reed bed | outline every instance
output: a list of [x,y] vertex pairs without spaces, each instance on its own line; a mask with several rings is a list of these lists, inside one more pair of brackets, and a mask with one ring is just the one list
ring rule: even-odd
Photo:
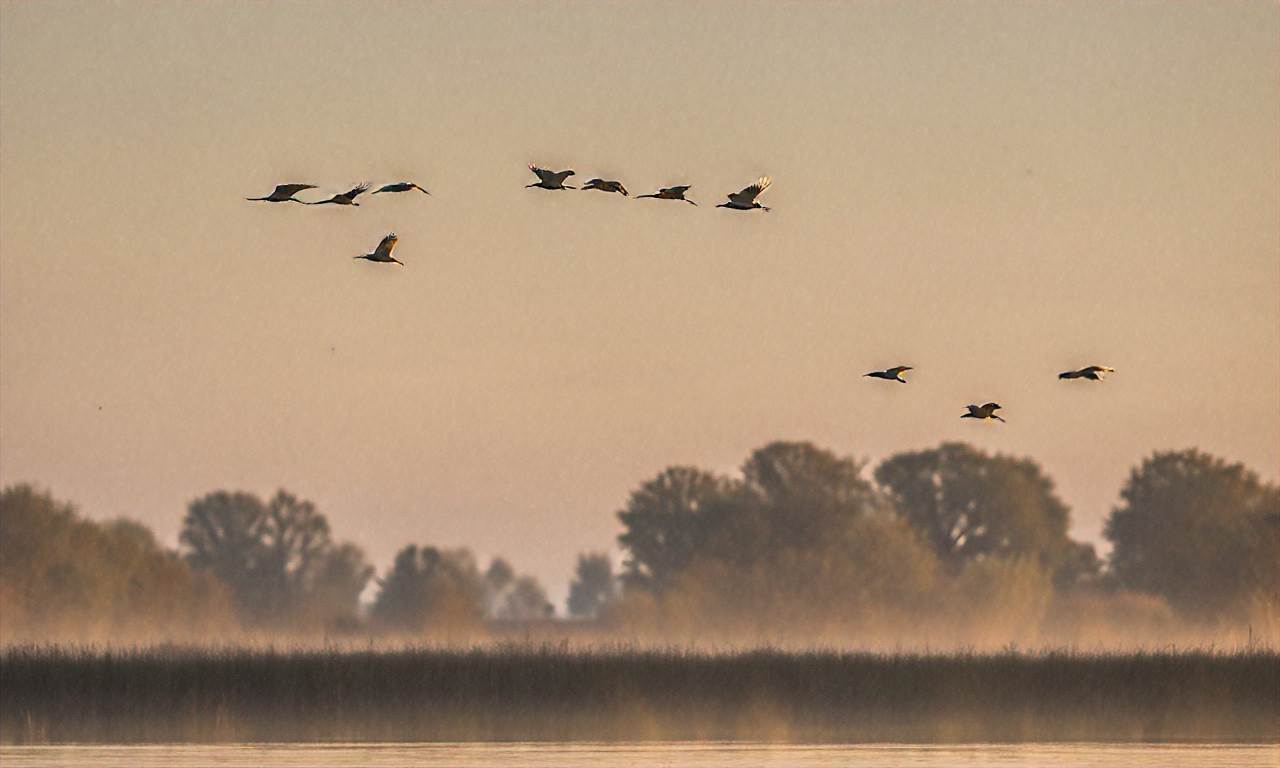
[[0,650],[0,743],[95,742],[742,740],[821,742],[960,742],[1189,740],[1274,742],[1280,739],[1280,656],[1270,650],[1159,652],[1096,655],[1067,652],[933,655],[749,650],[730,652],[514,645],[460,650],[415,647],[396,650],[148,647],[131,649],[13,646]]

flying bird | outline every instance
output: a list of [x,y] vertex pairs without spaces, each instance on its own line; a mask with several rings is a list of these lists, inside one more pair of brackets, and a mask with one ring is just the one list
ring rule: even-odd
[[290,201],[302,203],[304,201],[298,200],[293,196],[299,192],[304,190],[316,188],[315,185],[307,184],[282,184],[277,186],[268,196],[256,198],[246,198],[246,200],[253,201],[282,202]]
[[597,190],[605,192],[620,193],[624,196],[629,196],[628,192],[621,182],[614,180],[604,180],[597,178],[593,178],[586,183],[582,188],[584,190]]
[[415,183],[411,182],[398,182],[385,185],[374,191],[372,194],[385,193],[394,193],[410,191],[415,189],[422,192],[423,194],[430,195],[428,191]]
[[755,199],[771,185],[771,178],[766,176],[760,178],[753,184],[735,193],[727,194],[728,202],[715,206],[739,210],[745,210],[760,209],[768,213],[771,209],[761,204]]
[[912,366],[897,366],[881,371],[875,371],[864,374],[864,377],[870,377],[906,383],[905,379],[900,376],[906,371],[913,370]]
[[637,199],[644,198],[650,198],[676,200],[681,200],[696,206],[696,202],[689,200],[683,196],[691,187],[691,185],[683,185],[664,188],[660,189],[657,193],[637,196]]
[[551,190],[575,189],[577,188],[563,184],[570,176],[575,175],[575,171],[571,170],[558,171],[549,171],[530,164],[529,169],[540,179],[537,183],[526,185],[526,188],[535,187]]
[[371,253],[352,257],[355,259],[364,259],[372,262],[387,263],[405,264],[392,256],[392,253],[398,241],[398,236],[393,232],[386,235],[381,241],[375,250]]
[[993,412],[1003,407],[997,403],[989,402],[981,406],[971,404],[967,406],[968,413],[962,414],[961,418],[971,418],[983,420],[990,419],[995,419],[1004,422],[1005,420]]
[[1064,380],[1082,378],[1097,381],[1102,380],[1106,374],[1115,373],[1114,369],[1106,366],[1092,365],[1081,369],[1063,372],[1058,375],[1058,378]]
[[358,196],[368,191],[371,185],[366,182],[346,192],[335,195],[329,199],[310,203],[306,203],[310,205],[330,204],[359,206],[359,203],[355,201]]

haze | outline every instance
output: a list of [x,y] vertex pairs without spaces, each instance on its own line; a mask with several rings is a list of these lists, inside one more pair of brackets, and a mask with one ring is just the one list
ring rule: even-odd
[[[134,516],[173,544],[186,503],[211,489],[290,490],[315,501],[341,538],[358,541],[381,570],[404,543],[470,546],[483,555],[504,554],[561,596],[578,551],[613,547],[626,493],[670,463],[727,470],[770,439],[801,439],[871,460],[953,439],[1039,460],[1073,509],[1073,535],[1095,541],[1127,471],[1152,450],[1196,446],[1276,477],[1280,451],[1280,9],[1273,3],[1058,3],[1054,4],[446,3],[3,4],[0,34],[0,484],[33,480],[99,517]],[[281,182],[313,182],[330,194],[364,180],[422,182],[433,194],[373,198],[357,209],[246,203]],[[685,182],[701,207],[593,193],[526,190],[528,162],[624,181],[634,194]],[[711,204],[767,173],[769,214],[713,210]],[[405,269],[352,261],[394,229]],[[1119,371],[1104,384],[1057,381],[1055,373],[1098,362]],[[1008,424],[961,422],[964,403],[1000,401]],[[858,378],[866,371],[901,363],[915,366],[907,386]]]

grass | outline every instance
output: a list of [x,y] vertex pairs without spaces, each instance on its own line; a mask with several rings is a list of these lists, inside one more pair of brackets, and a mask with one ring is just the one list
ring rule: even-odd
[[1078,653],[912,655],[756,650],[724,653],[622,649],[576,650],[512,645],[464,650],[417,648],[391,651],[173,648],[100,649],[57,646],[12,646],[0,651],[0,743],[111,742],[680,740],[731,739],[821,742],[1103,741],[1178,740],[1275,742],[1280,736],[1280,657],[1274,651],[1206,651],[1087,655]]

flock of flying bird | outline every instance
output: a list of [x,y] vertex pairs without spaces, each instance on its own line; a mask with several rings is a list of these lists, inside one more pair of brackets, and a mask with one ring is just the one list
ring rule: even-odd
[[[1116,372],[1113,368],[1097,365],[1091,365],[1084,368],[1062,372],[1057,376],[1060,380],[1083,379],[1095,381],[1102,381],[1106,374]],[[971,418],[981,420],[997,420],[1002,422],[1006,420],[994,412],[1004,407],[994,402],[989,402],[982,405],[970,404],[966,406],[967,410],[960,418]],[[874,371],[864,374],[864,376],[903,383],[907,381],[901,375],[907,371],[914,369],[910,366],[897,366],[881,371]]]
[[[358,206],[357,198],[370,190],[371,184],[365,183],[320,201],[302,201],[294,197],[300,192],[317,187],[310,184],[280,184],[266,197],[245,198],[250,201],[293,202],[308,205],[328,204]],[[765,176],[741,190],[727,195],[727,201],[715,207],[737,210],[761,210],[767,212],[771,210],[756,199],[772,184],[770,177]],[[552,190],[579,189],[564,183],[576,172],[572,170],[552,171],[529,164],[529,169],[539,180],[525,187]],[[374,262],[404,264],[391,254],[399,239],[393,232],[385,235],[373,252],[353,257]],[[1100,381],[1115,369],[1105,366],[1091,365],[1084,368],[1062,372],[1057,376],[1061,380],[1082,379]],[[989,402],[982,405],[969,404],[961,418],[1006,421],[994,411],[1002,409],[999,403]],[[654,193],[635,197],[682,201],[697,206],[695,202],[684,197],[692,185],[679,185],[660,189]],[[629,196],[629,192],[620,181],[592,178],[581,188]],[[900,365],[885,370],[866,373],[865,377],[907,383],[902,374],[914,368]],[[417,191],[430,195],[426,189],[413,182],[403,181],[383,185],[371,194]]]

